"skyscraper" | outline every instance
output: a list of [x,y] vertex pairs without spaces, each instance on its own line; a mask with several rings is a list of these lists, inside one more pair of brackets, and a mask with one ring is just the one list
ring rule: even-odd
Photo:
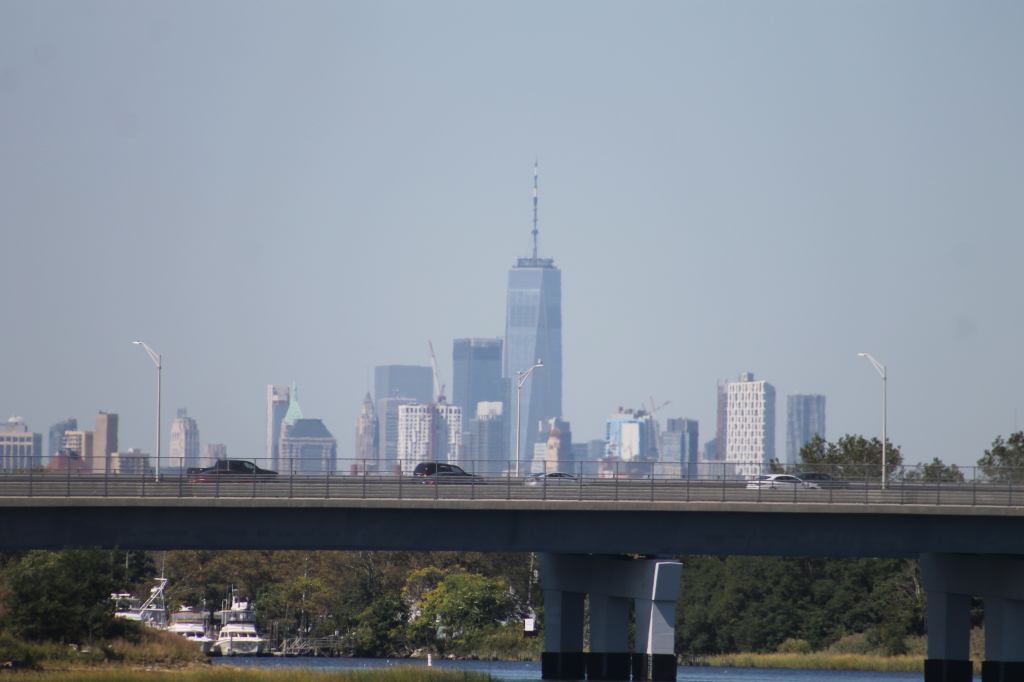
[[[513,460],[519,455],[528,471],[535,445],[540,439],[540,425],[544,420],[562,416],[562,333],[561,310],[561,274],[551,258],[538,257],[537,184],[537,169],[535,165],[533,204],[532,256],[517,259],[515,266],[509,271],[506,312],[505,350],[503,361],[503,374],[510,386],[509,404],[511,409],[509,449]],[[516,375],[534,365],[540,359],[545,365],[529,375],[522,387],[518,418],[516,413]],[[520,429],[521,453],[514,453],[516,421]]]
[[507,398],[505,384],[502,375],[502,340],[495,338],[460,338],[453,341],[453,372],[452,403],[462,408],[464,430],[468,430],[470,420],[476,416],[478,402],[503,401]]
[[374,374],[374,398],[376,402],[376,413],[378,421],[378,466],[383,470],[390,470],[397,466],[398,460],[397,448],[398,440],[398,409],[400,405],[414,403],[429,403],[433,401],[433,374],[432,367],[404,365],[384,365],[375,367]]
[[171,426],[169,454],[170,458],[169,467],[180,467],[184,470],[200,466],[200,439],[198,426],[194,418],[189,417],[185,408],[180,408],[177,412],[177,416]]
[[105,473],[110,471],[110,457],[113,453],[118,451],[118,415],[114,413],[108,413],[100,411],[97,415],[94,436],[91,469],[92,473]]
[[354,456],[361,466],[365,466],[373,470],[377,470],[378,450],[378,421],[375,408],[370,394],[366,393],[360,413],[356,421],[355,444]]
[[775,458],[775,388],[767,381],[755,381],[753,373],[742,373],[738,382],[729,382],[726,387],[727,399],[727,429],[725,459],[733,475],[744,476],[758,475],[767,470],[770,461]]
[[70,417],[68,419],[55,423],[49,428],[47,453],[49,457],[54,457],[63,446],[63,436],[66,431],[72,431],[78,429],[77,419]]
[[23,419],[19,417],[11,417],[5,425],[0,425],[0,470],[10,471],[32,469],[40,466],[42,458],[42,434],[30,432]]
[[657,453],[654,420],[647,411],[630,409],[624,410],[620,407],[616,413],[610,416],[606,422],[606,457],[621,462],[631,462],[652,461],[656,459]]
[[453,463],[458,461],[462,442],[462,418],[461,407],[444,403],[410,403],[398,406],[398,431],[397,458],[403,473],[410,474],[420,462],[432,461]]
[[289,408],[290,398],[289,387],[282,385],[267,385],[267,423],[266,460],[271,469],[278,470],[279,466],[279,451],[281,428],[282,421]]
[[694,477],[698,476],[699,446],[699,425],[697,420],[677,418],[668,418],[665,430],[660,435],[660,454],[662,462],[673,462],[678,464],[682,477]]
[[504,403],[500,401],[482,402],[477,403],[475,416],[468,420],[468,427],[464,416],[463,463],[478,474],[487,475],[500,475],[509,467],[507,448],[508,429],[504,407]]
[[[285,420],[280,443],[279,455],[287,473],[325,473],[333,471],[337,468],[337,447],[336,440],[320,419],[307,419],[300,416],[293,421]],[[295,404],[294,388],[292,404]]]
[[800,461],[800,449],[815,436],[825,437],[826,432],[825,411],[826,399],[824,395],[810,395],[797,394],[787,396],[787,436],[786,465],[794,465]]

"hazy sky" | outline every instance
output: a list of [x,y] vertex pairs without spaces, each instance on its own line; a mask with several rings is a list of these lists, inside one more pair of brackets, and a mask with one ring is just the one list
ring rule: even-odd
[[427,341],[432,340],[449,387],[453,337],[503,335],[507,269],[529,249],[533,161],[541,166],[540,250],[563,270],[564,408],[576,441],[602,437],[605,417],[617,407],[672,400],[659,415],[699,418],[702,442],[713,436],[716,382],[749,370],[773,383],[779,395],[777,449],[785,453],[785,395],[798,392],[827,394],[828,437],[881,430],[880,378],[856,352],[867,350],[889,366],[889,435],[908,459],[973,464],[995,436],[1024,426],[1024,317],[1021,312],[1024,199],[1024,4],[1018,1],[594,2],[136,2],[0,0],[0,276],[5,312],[0,347],[0,415],[22,415],[36,432],[69,415],[91,425],[97,409],[121,414],[121,446],[153,449],[155,368],[131,339],[142,338],[164,355],[164,441],[177,406],[198,419],[202,442],[224,442],[236,458],[264,455],[266,384],[298,382],[304,413],[325,419],[345,456],[351,452],[355,417],[375,364],[429,364]]

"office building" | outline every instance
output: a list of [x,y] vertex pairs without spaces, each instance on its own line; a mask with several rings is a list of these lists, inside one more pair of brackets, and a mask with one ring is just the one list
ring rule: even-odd
[[[226,444],[218,443],[209,443],[205,445],[203,459],[200,466],[212,466],[217,460],[226,460],[228,457]],[[257,464],[262,466],[262,462]]]
[[[337,465],[337,447],[336,440],[320,419],[305,419],[300,414],[290,421],[286,415],[283,426],[279,449],[279,459],[284,469],[278,469],[279,473],[324,473],[336,471]],[[291,404],[298,405],[293,387]]]
[[140,475],[149,474],[153,472],[150,462],[150,457],[149,453],[133,448],[131,448],[126,451],[112,453],[110,459],[110,473],[122,475]]
[[764,380],[755,381],[753,373],[743,373],[737,382],[729,382],[726,387],[727,399],[727,426],[725,458],[730,474],[743,477],[758,475],[768,471],[770,461],[775,458],[775,388]]
[[200,466],[200,438],[198,426],[194,418],[189,417],[185,408],[179,408],[177,412],[177,416],[171,426],[169,454],[170,460],[168,467],[173,468],[180,467],[184,470]]
[[635,477],[652,473],[651,463],[657,461],[656,432],[653,417],[646,410],[620,409],[606,421],[605,455],[600,475],[604,477],[613,476],[622,476]]
[[378,465],[381,470],[390,470],[395,471],[398,466],[398,410],[401,405],[417,403],[427,404],[434,401],[433,388],[433,372],[431,367],[410,365],[383,365],[374,368],[374,397],[378,422]]
[[698,476],[699,448],[699,426],[697,420],[677,418],[671,418],[666,421],[666,429],[659,434],[660,444],[659,452],[661,461],[666,463],[671,462],[679,466],[680,476],[692,478]]
[[418,463],[431,461],[444,462],[459,462],[462,441],[462,413],[460,407],[443,403],[411,403],[398,406],[397,461],[403,474],[411,474]]
[[108,413],[100,411],[96,418],[92,454],[90,465],[92,473],[104,473],[110,471],[110,456],[118,450],[118,415],[114,413]]
[[502,401],[478,402],[476,409],[476,413],[465,428],[463,447],[463,457],[461,463],[476,473],[484,475],[499,475],[505,472],[509,466],[507,447],[508,430]]
[[77,458],[86,471],[91,472],[91,468],[94,440],[92,431],[76,430],[65,431],[61,451],[65,451],[70,455],[72,459]]
[[366,393],[359,415],[356,420],[354,456],[361,467],[376,471],[379,453],[378,446],[378,421],[373,401],[369,393]]
[[559,472],[572,472],[574,461],[571,428],[570,422],[557,418],[550,418],[541,423],[539,437],[540,458],[535,457],[530,473]]
[[22,417],[11,417],[4,425],[0,426],[0,471],[22,471],[40,467],[42,463],[42,434],[30,432]]
[[[561,274],[551,258],[542,258],[538,256],[537,171],[535,166],[534,181],[534,203],[531,256],[518,258],[508,277],[503,375],[509,384],[510,428],[510,452],[514,450],[516,425],[518,421],[522,457],[532,459],[533,447],[540,439],[539,425],[546,419],[562,416],[562,351]],[[518,413],[516,406],[517,396],[516,375],[531,368],[540,359],[545,366],[532,372],[522,385]]]
[[469,429],[469,421],[475,416],[479,402],[503,402],[507,397],[507,391],[502,374],[502,340],[495,338],[460,338],[453,341],[453,369],[452,404],[461,407],[464,418],[464,428]]
[[705,458],[710,461],[724,461],[725,457],[727,437],[727,411],[728,405],[727,384],[720,381],[717,383],[716,400],[716,427],[714,440],[709,442],[714,445],[705,448]]
[[797,394],[787,396],[787,441],[786,464],[791,466],[801,462],[800,453],[803,446],[816,436],[826,438],[826,428],[825,415],[826,399],[824,395],[810,395]]
[[279,449],[282,423],[290,403],[290,392],[288,386],[271,384],[267,386],[266,448],[265,457],[265,462],[272,470],[279,470]]
[[65,432],[71,430],[78,430],[77,419],[70,417],[67,419],[53,424],[49,429],[48,435],[47,456],[51,458],[57,455],[63,444],[63,437]]

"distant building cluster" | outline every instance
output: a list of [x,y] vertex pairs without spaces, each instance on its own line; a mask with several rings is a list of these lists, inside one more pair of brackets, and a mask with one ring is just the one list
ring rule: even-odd
[[[758,474],[774,464],[796,465],[803,446],[815,436],[825,436],[825,395],[799,394],[787,396],[785,462],[776,457],[776,392],[772,384],[749,373],[717,385],[714,435],[701,446],[698,420],[669,416],[662,425],[656,417],[666,403],[619,409],[606,419],[603,439],[574,442],[571,425],[563,413],[561,270],[538,253],[537,178],[535,167],[532,249],[529,255],[517,258],[507,274],[504,335],[459,337],[453,341],[450,401],[430,346],[432,365],[384,364],[374,367],[372,392],[367,390],[355,419],[352,449],[339,454],[336,440],[322,419],[303,416],[296,385],[271,384],[266,387],[266,452],[244,456],[282,473],[372,472],[409,475],[421,461],[452,462],[473,473],[492,476],[563,471],[601,477],[740,477]],[[168,453],[159,464],[144,450],[118,448],[118,414],[99,411],[91,431],[72,417],[51,425],[44,454],[41,434],[30,432],[23,418],[13,417],[0,427],[0,469],[45,468],[94,474],[153,473],[155,465],[170,473],[205,466],[229,457],[225,444],[201,444],[198,422],[182,407],[170,427]]]

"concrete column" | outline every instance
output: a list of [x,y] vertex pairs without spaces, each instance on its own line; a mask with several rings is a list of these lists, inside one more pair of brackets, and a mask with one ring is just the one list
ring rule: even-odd
[[926,617],[928,634],[927,649],[927,658],[925,662],[925,682],[971,682],[973,675],[972,664],[970,660],[970,595],[927,591],[927,612]]
[[544,589],[544,650],[542,654],[542,679],[581,680],[585,678],[585,663],[583,649],[584,594],[556,589]]
[[665,561],[647,561],[645,567],[645,596],[635,598],[636,624],[636,645],[637,653],[633,658],[633,681],[673,682],[676,678],[675,635],[675,605],[679,595],[682,566],[679,562]]
[[984,602],[985,644],[985,658],[982,669],[982,682],[1016,682],[1024,679],[1024,601],[999,597],[988,597]]
[[629,680],[630,664],[630,654],[628,641],[630,604],[628,599],[595,592],[590,592],[589,600],[590,650],[586,657],[587,680]]

